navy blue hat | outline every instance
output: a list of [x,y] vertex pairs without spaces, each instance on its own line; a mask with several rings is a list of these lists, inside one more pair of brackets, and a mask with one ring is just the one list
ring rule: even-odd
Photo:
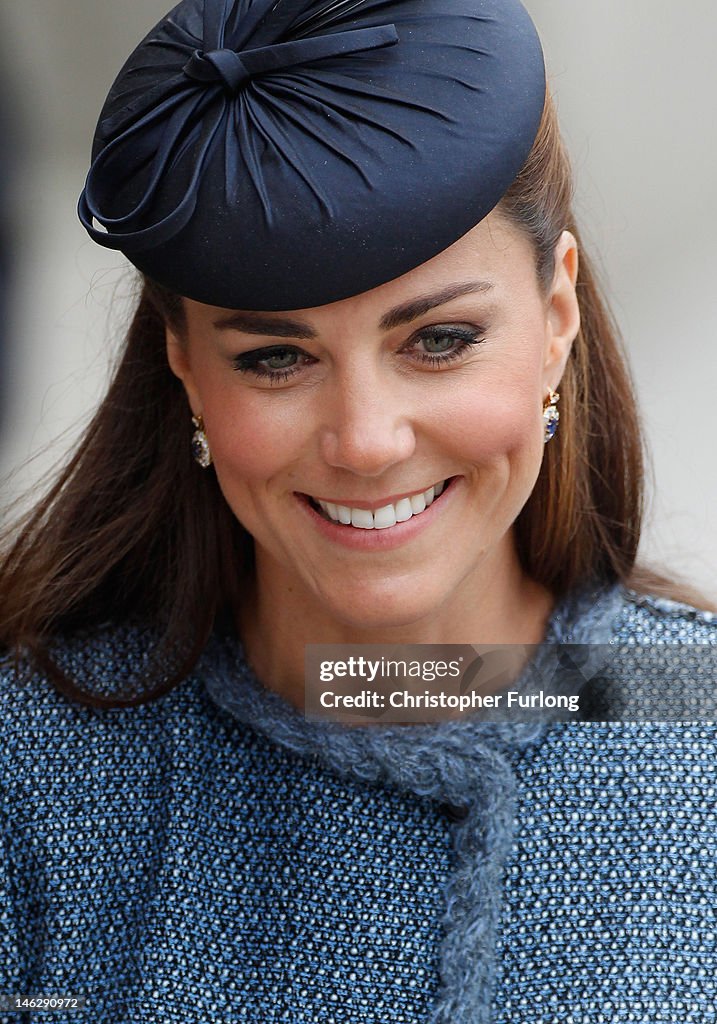
[[106,100],[95,135],[91,167],[78,211],[91,237],[104,246],[121,250],[140,270],[174,292],[215,306],[270,311],[318,306],[369,290],[417,267],[456,242],[493,209],[517,176],[535,139],[545,99],[544,61],[536,30],[519,0],[184,0],[150,32],[124,65]]

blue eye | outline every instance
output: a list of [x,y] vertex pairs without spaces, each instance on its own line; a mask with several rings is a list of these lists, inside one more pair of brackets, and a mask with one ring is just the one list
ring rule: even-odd
[[250,373],[258,377],[264,377],[274,381],[287,380],[307,362],[313,361],[304,353],[296,349],[286,346],[273,346],[268,348],[260,349],[237,356],[232,360],[234,369],[243,373]]
[[[415,336],[401,351],[417,355],[420,362],[439,367],[461,358],[473,347],[482,342],[484,331],[478,328],[447,325],[427,328]],[[284,345],[275,345],[244,353],[233,358],[232,365],[235,371],[263,379],[271,384],[286,382],[304,368],[316,362],[314,358],[299,349]],[[424,345],[423,351],[419,349],[418,345]]]
[[[452,326],[437,326],[426,329],[414,338],[410,345],[410,349],[418,354],[420,361],[435,366],[445,364],[462,357],[473,347],[482,343],[484,333],[482,329]],[[424,350],[417,349],[417,345],[424,345]]]

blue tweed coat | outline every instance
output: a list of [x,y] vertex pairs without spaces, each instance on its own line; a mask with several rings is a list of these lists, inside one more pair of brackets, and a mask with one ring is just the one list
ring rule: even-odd
[[[85,1013],[60,1012],[40,1019],[98,1024],[399,1024],[572,1024],[717,1021],[717,726],[712,722],[445,723],[438,726],[355,729],[309,721],[255,680],[237,648],[214,642],[189,680],[155,704],[133,709],[100,711],[69,703],[41,676],[0,668],[0,995],[83,996]],[[689,682],[716,683],[717,623],[712,615],[617,588],[566,600],[553,615],[547,640],[585,643],[695,645]],[[141,669],[146,653],[141,632],[113,630],[63,647],[62,656],[78,675],[90,672],[110,685]],[[29,1014],[0,1010],[0,1022],[30,1020]]]

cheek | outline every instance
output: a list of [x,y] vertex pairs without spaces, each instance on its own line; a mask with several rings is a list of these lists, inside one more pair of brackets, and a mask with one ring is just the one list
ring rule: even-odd
[[221,483],[224,479],[235,481],[259,481],[271,476],[281,465],[281,450],[272,438],[262,430],[242,431],[236,424],[209,432],[211,426],[207,425],[215,469]]
[[514,376],[507,385],[497,380],[488,386],[461,392],[452,404],[450,419],[446,417],[446,427],[449,432],[452,446],[461,451],[465,459],[478,465],[514,463],[525,461],[531,463],[541,454],[542,430],[540,415],[540,402],[533,381],[522,386]]
[[296,437],[272,417],[261,415],[245,392],[240,403],[233,395],[228,402],[208,406],[205,415],[205,424],[213,459],[213,466],[220,489],[227,504],[235,516],[253,538],[260,543],[264,540],[271,505],[267,505],[267,496],[270,492],[272,480],[286,473],[287,466],[295,456],[291,447],[292,440]]
[[241,482],[264,481],[288,466],[299,455],[303,442],[303,434],[295,416],[275,402],[272,410],[267,410],[266,395],[253,394],[244,389],[240,395],[231,389],[223,389],[205,401],[204,419],[216,471],[221,483],[237,485]]

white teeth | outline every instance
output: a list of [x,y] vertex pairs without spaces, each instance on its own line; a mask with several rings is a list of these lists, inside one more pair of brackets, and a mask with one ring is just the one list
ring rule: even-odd
[[413,514],[415,515],[419,514],[425,510],[426,506],[425,494],[420,494],[410,498],[411,505]]
[[445,482],[441,482],[429,488],[423,493],[407,498],[400,499],[395,505],[388,505],[373,512],[369,510],[352,508],[323,501],[317,502],[329,518],[346,526],[351,525],[355,528],[367,530],[376,529],[381,530],[391,528],[397,524],[407,522],[412,516],[422,514],[445,489]]
[[370,510],[356,509],[351,509],[351,525],[356,528],[369,530],[374,528],[374,521],[373,514]]
[[389,505],[374,512],[374,528],[378,530],[389,528],[395,526],[397,521],[395,509],[393,505]]
[[408,521],[413,515],[413,511],[410,499],[408,498],[403,498],[395,505],[395,518],[397,523]]

